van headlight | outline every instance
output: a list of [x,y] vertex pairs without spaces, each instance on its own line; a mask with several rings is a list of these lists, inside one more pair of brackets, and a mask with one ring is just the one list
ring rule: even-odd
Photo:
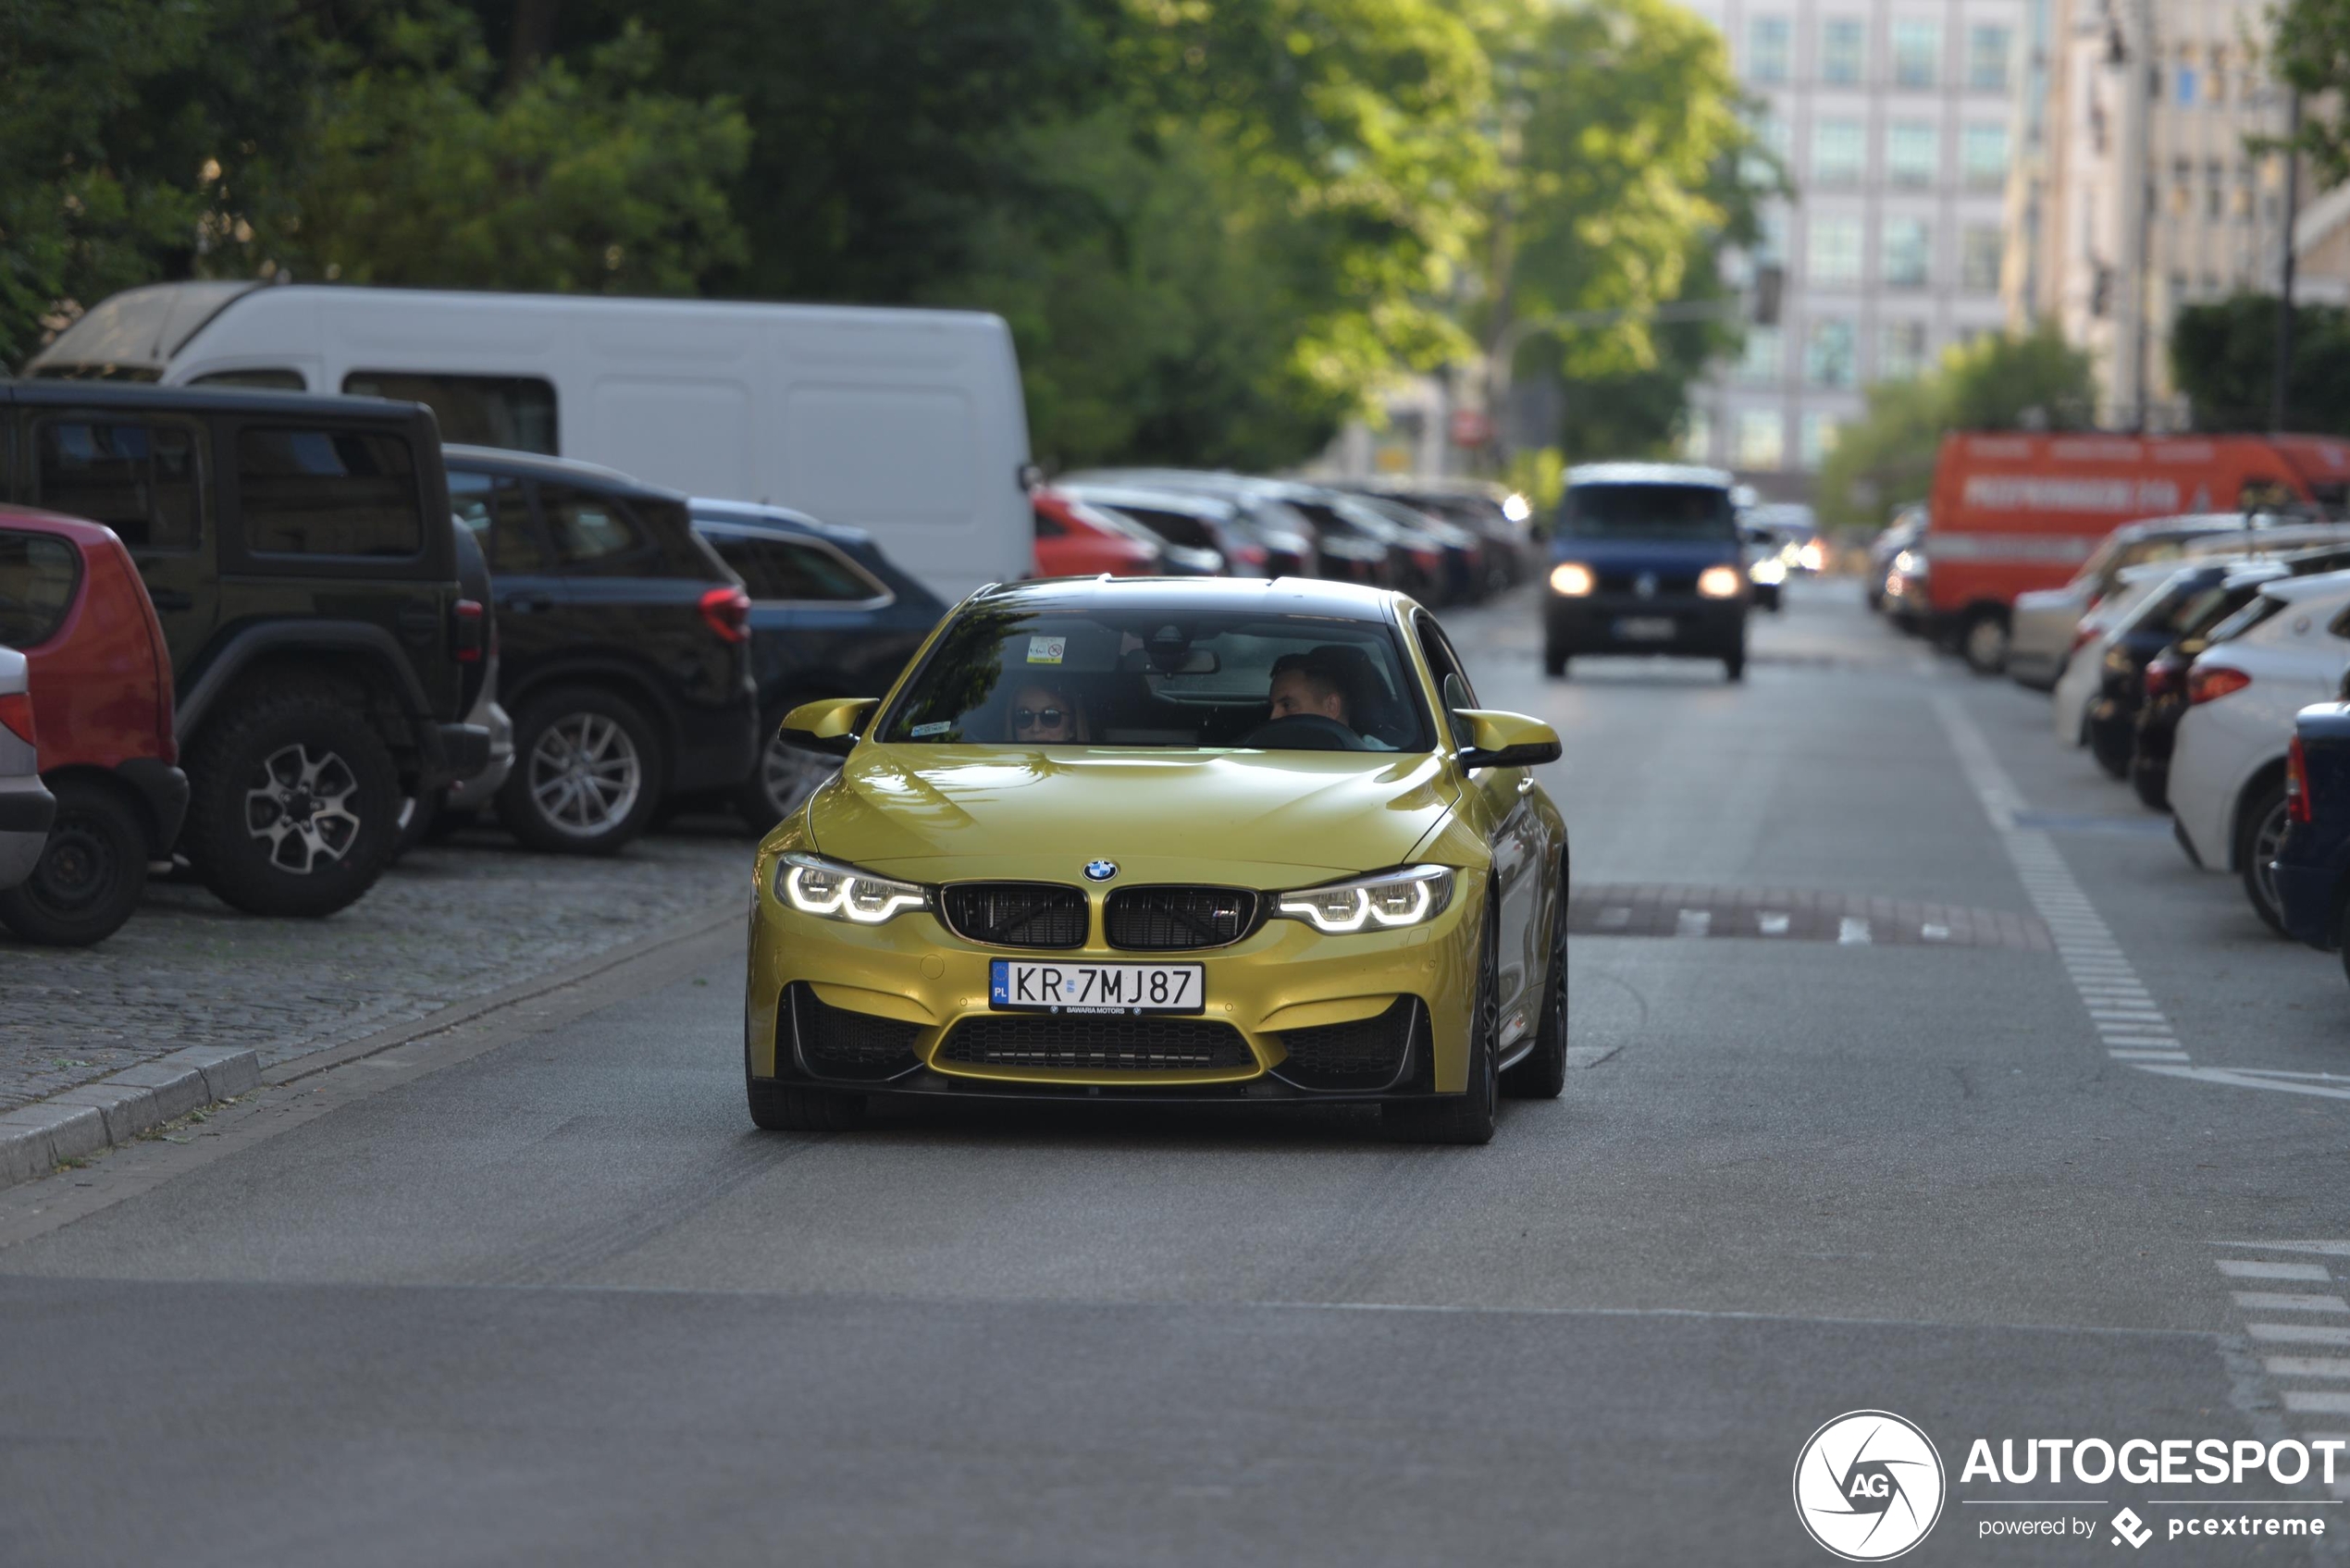
[[778,899],[800,913],[866,925],[878,925],[909,910],[929,907],[930,893],[924,886],[879,876],[858,868],[809,854],[794,853],[778,858],[775,873],[775,894]]
[[1753,582],[1766,586],[1783,584],[1787,575],[1787,569],[1784,562],[1774,556],[1756,562],[1750,569],[1749,575]]
[[1569,562],[1557,564],[1550,574],[1549,582],[1552,590],[1563,597],[1575,598],[1588,597],[1595,590],[1596,577],[1588,566],[1581,563]]
[[1710,599],[1725,599],[1738,597],[1742,587],[1739,572],[1725,564],[1706,567],[1697,579],[1697,588],[1700,596]]
[[1400,929],[1432,920],[1449,905],[1455,877],[1449,868],[1423,865],[1293,891],[1278,895],[1274,911],[1280,917],[1305,920],[1324,933],[1340,934],[1369,929]]

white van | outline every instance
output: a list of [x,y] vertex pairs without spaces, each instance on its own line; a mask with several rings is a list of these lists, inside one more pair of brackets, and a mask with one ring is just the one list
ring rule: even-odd
[[688,494],[791,506],[829,522],[863,526],[909,572],[950,602],[983,582],[1019,578],[1033,570],[1028,436],[1015,347],[1001,317],[971,312],[220,282],[184,282],[133,289],[103,300],[26,366],[29,377],[96,377],[364,394],[424,402],[435,409],[444,439],[588,460]]

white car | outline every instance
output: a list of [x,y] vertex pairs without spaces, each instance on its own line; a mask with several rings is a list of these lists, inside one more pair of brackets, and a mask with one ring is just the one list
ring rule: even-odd
[[2272,926],[2282,929],[2269,870],[2285,825],[2284,764],[2294,716],[2302,707],[2337,698],[2350,654],[2350,571],[2275,582],[2215,634],[2231,633],[2198,657],[2186,675],[2190,706],[2180,721],[2169,772],[2169,796],[2183,846],[2199,868],[2241,875],[2254,909]]
[[2059,742],[2075,747],[2085,742],[2088,710],[2100,694],[2106,645],[2130,620],[2139,607],[2162,590],[2183,567],[2180,561],[2173,559],[2124,568],[2109,589],[2081,616],[2053,695],[2052,720]]
[[39,776],[26,656],[11,648],[0,647],[0,892],[14,888],[30,876],[43,856],[56,804]]

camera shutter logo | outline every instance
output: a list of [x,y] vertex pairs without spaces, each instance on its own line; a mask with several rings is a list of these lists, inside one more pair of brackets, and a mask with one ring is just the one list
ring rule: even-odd
[[1863,1410],[1838,1416],[1815,1431],[1800,1451],[1792,1486],[1798,1516],[1812,1538],[1834,1556],[1854,1562],[1882,1562],[1901,1555],[1925,1537],[1938,1518],[1945,1500],[1946,1477],[1937,1451],[1920,1427],[1891,1412]]

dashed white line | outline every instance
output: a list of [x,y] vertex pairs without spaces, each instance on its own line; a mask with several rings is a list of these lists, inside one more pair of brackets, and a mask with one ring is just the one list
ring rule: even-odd
[[1845,916],[1840,919],[1837,940],[1840,945],[1872,945],[1871,923],[1863,917]]
[[2350,1301],[2343,1296],[2266,1291],[2236,1291],[2232,1293],[2235,1303],[2241,1308],[2258,1311],[2301,1311],[2350,1314]]

